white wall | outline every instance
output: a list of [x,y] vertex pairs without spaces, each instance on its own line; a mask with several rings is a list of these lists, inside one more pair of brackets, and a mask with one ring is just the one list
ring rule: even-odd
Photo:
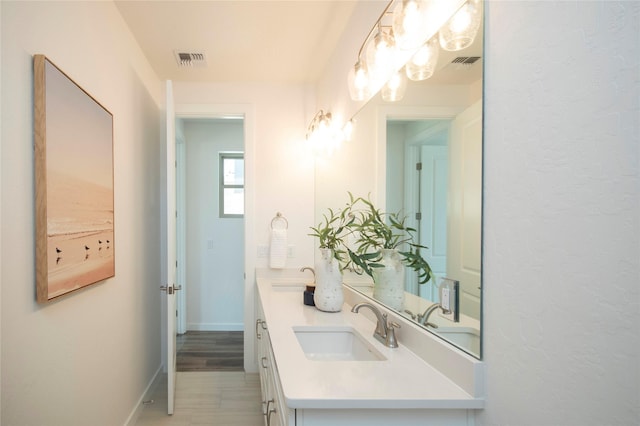
[[[1,210],[2,224],[1,319],[2,425],[116,425],[125,423],[160,365],[159,346],[160,292],[159,231],[160,227],[159,166],[160,119],[158,106],[162,87],[143,57],[112,2],[2,2],[2,117]],[[43,306],[35,303],[32,54],[43,53],[107,108],[114,115],[116,277]]]
[[639,117],[640,3],[633,1],[490,2],[487,15],[485,110],[484,275],[484,357],[487,369],[486,409],[478,418],[480,425],[636,425],[640,423],[640,322],[639,291],[640,263]]
[[244,258],[244,222],[242,218],[219,218],[219,153],[224,152],[242,152],[244,148],[243,122],[239,120],[187,120],[184,126],[186,149],[186,157],[187,251],[186,255],[187,269],[186,283],[187,311],[187,330],[243,330]]

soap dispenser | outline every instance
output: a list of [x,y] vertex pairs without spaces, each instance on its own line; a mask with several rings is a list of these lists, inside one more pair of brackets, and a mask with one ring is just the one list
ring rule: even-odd
[[304,305],[315,306],[314,298],[315,288],[315,272],[313,268],[304,266],[299,271],[304,272],[305,270],[309,270],[313,273],[314,281],[312,284],[307,284],[304,291],[303,296],[303,301]]

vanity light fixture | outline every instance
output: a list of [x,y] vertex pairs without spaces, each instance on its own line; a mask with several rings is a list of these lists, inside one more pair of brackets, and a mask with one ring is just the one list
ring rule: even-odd
[[[380,76],[386,74],[385,70],[389,65],[390,58],[387,50],[396,44],[392,33],[385,32],[381,22],[384,16],[387,14],[390,7],[395,0],[391,0],[386,7],[367,35],[360,47],[355,65],[350,70],[348,76],[348,82],[349,92],[352,100],[357,101],[367,100],[369,96],[377,91],[377,88],[387,80]],[[372,41],[371,47],[367,44]],[[363,58],[363,52],[367,54]],[[375,48],[378,44],[380,48]]]
[[389,102],[393,102],[398,101],[402,99],[406,91],[407,82],[405,74],[402,70],[395,72],[384,85],[381,90],[381,96],[384,101]]
[[406,71],[407,77],[413,81],[420,81],[430,78],[433,74],[438,60],[440,48],[438,37],[433,37],[419,48],[406,65]]
[[[359,50],[356,63],[349,71],[348,80],[349,91],[352,101],[365,101],[380,89],[384,100],[400,100],[407,83],[397,73],[404,65],[406,76],[412,80],[425,80],[433,75],[438,58],[440,45],[444,50],[461,50],[472,44],[479,29],[481,21],[481,0],[390,0],[386,7],[365,38]],[[388,16],[392,15],[391,22],[383,22]],[[388,12],[395,3],[393,13]],[[362,56],[366,46],[366,57]]]
[[465,48],[472,44],[480,27],[482,10],[480,0],[468,0],[444,26],[440,29],[439,34],[440,45],[444,50],[451,51],[457,51]]
[[364,101],[369,95],[369,78],[366,63],[360,59],[359,59],[349,73],[348,80],[349,89],[351,98],[355,101]]
[[329,112],[325,113],[323,110],[319,110],[314,117],[308,127],[308,130],[306,135],[307,141],[315,137],[321,136],[323,137],[327,135],[331,126],[331,113]]
[[339,148],[343,141],[350,140],[353,124],[353,120],[348,121],[341,129],[331,113],[320,110],[315,115],[308,127],[306,138],[312,149],[316,155],[328,156],[334,151]]
[[366,53],[366,62],[368,66],[370,77],[376,78],[385,81],[390,77],[390,72],[389,65],[394,63],[394,58],[396,47],[394,36],[391,29],[384,29],[378,20],[376,34],[373,39],[368,45]]
[[393,13],[393,22],[392,26],[398,47],[407,50],[412,50],[417,48],[421,45],[425,10],[426,10],[428,5],[428,1],[410,0],[403,0],[398,2]]

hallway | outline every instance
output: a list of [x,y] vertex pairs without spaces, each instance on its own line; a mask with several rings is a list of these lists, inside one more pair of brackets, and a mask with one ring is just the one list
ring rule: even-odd
[[244,356],[243,352],[244,346],[244,333],[240,331],[188,331],[185,333],[177,336],[176,341],[177,356],[176,367],[178,372],[213,371],[244,371]]

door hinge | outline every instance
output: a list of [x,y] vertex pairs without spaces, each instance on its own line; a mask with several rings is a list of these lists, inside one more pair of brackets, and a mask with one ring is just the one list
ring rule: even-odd
[[423,163],[420,162],[416,163],[416,169],[417,171],[421,171],[422,169],[422,164]]
[[417,212],[416,214],[415,212],[415,219],[419,221],[420,219],[421,221],[421,212]]

